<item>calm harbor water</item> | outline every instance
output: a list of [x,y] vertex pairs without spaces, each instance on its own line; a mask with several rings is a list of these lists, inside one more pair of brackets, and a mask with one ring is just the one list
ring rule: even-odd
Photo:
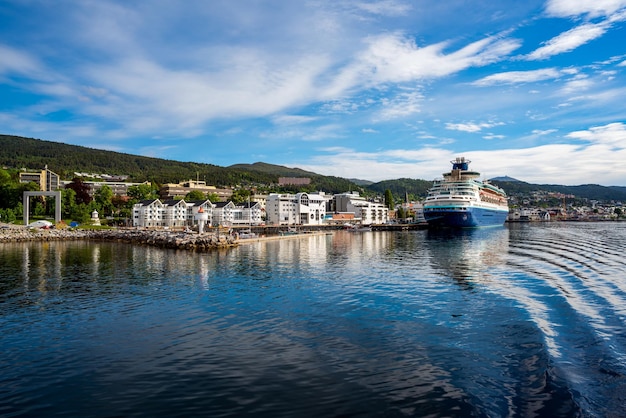
[[276,417],[463,416],[486,417],[626,417],[626,223],[551,223],[538,225],[522,224],[475,230],[348,233],[245,245],[233,249],[204,254],[111,243],[64,242],[0,244],[0,417],[245,416]]

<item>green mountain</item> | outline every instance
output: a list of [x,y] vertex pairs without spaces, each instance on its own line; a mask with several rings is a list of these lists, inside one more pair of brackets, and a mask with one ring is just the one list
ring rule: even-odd
[[259,186],[276,184],[279,177],[311,177],[310,191],[322,190],[331,193],[338,193],[350,190],[359,190],[358,186],[348,180],[336,177],[321,175],[297,169],[263,163],[241,164],[225,167],[208,164],[145,157],[117,152],[101,150],[49,141],[8,135],[0,135],[0,166],[8,168],[38,170],[46,166],[66,180],[73,178],[74,172],[78,172],[129,176],[128,181],[135,182],[152,181],[159,184],[175,182],[198,178],[218,187],[237,186]]
[[[373,183],[365,181],[322,175],[297,168],[291,168],[259,162],[251,164],[237,164],[225,167],[208,164],[153,158],[96,149],[36,139],[7,135],[0,135],[0,167],[19,169],[24,168],[32,170],[48,167],[65,179],[73,178],[74,172],[103,173],[114,175],[127,175],[132,182],[152,181],[159,184],[182,181],[197,178],[218,187],[247,186],[263,187],[276,186],[279,177],[311,177],[311,184],[304,189],[300,186],[282,187],[286,191],[324,191],[330,193],[339,193],[349,191],[358,191],[364,194],[373,194],[382,195],[388,188],[395,198],[402,201],[407,194],[412,198],[424,197],[432,182],[424,180],[404,178]],[[626,187],[608,187],[597,185],[564,186],[560,185],[537,185],[506,177],[491,179],[510,195],[528,195],[534,191],[542,190],[574,195],[580,198],[604,201],[626,201]]]

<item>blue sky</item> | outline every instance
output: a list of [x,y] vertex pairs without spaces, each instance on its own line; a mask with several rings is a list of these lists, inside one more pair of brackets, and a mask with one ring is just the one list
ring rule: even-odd
[[527,0],[523,1],[463,0],[343,0],[212,0],[208,1],[0,0],[0,132],[133,154],[224,166],[260,161],[310,170],[322,174],[376,181],[405,177],[430,180],[449,169],[452,158],[465,155],[485,178],[507,175],[533,183],[626,185],[626,0]]

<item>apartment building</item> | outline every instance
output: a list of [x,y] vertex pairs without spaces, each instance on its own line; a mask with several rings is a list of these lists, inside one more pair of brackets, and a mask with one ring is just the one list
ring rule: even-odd
[[20,183],[27,183],[32,182],[38,184],[40,191],[56,191],[61,187],[60,179],[59,175],[55,173],[48,169],[47,164],[44,169],[39,171],[29,172],[19,172],[19,179]]
[[321,193],[315,193],[279,194],[273,193],[267,197],[266,208],[267,224],[278,225],[322,225],[326,214],[327,198],[325,194]]

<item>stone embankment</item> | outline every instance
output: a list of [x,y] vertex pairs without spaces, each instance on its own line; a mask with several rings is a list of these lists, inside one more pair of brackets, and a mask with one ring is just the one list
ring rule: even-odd
[[235,238],[228,235],[185,233],[169,231],[136,230],[126,229],[104,230],[35,229],[19,228],[0,229],[0,243],[13,242],[41,241],[76,240],[93,240],[123,242],[141,245],[149,245],[163,248],[182,249],[198,251],[205,251],[215,249],[232,247],[237,245]]

